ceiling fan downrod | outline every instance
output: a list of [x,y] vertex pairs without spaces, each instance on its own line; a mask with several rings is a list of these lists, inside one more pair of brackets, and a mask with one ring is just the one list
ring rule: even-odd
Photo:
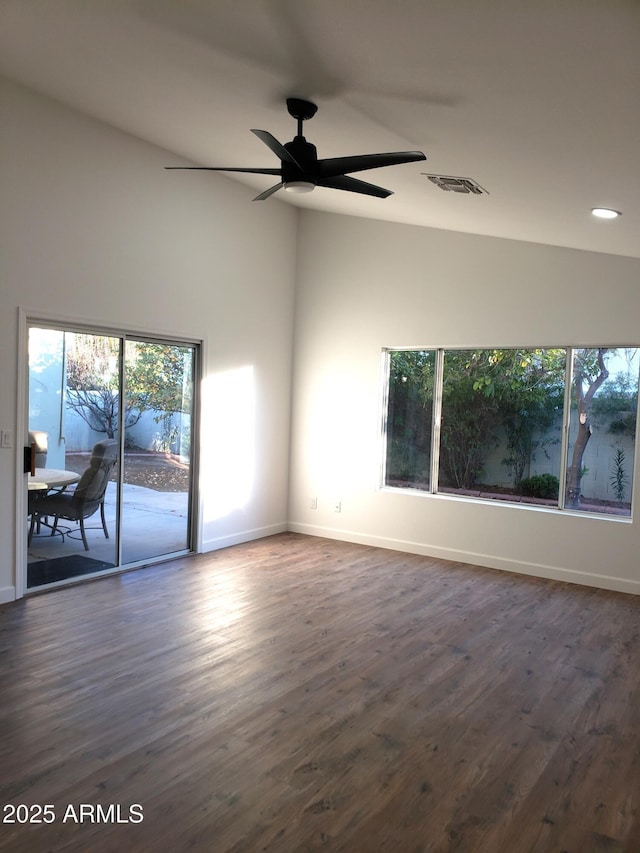
[[309,101],[303,99],[291,97],[287,99],[286,103],[288,112],[293,118],[297,120],[297,135],[303,138],[303,122],[313,117],[317,111],[317,105]]

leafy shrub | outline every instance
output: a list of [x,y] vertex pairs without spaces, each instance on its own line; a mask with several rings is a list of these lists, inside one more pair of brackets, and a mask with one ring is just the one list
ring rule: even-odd
[[530,497],[535,497],[549,499],[557,499],[559,494],[559,481],[557,477],[551,474],[546,473],[541,475],[534,475],[528,478],[521,480],[519,484],[519,490],[522,495]]

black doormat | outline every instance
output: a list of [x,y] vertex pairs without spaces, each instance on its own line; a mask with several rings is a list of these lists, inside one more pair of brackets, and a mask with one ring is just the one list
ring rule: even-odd
[[29,563],[27,571],[27,587],[30,588],[93,573],[109,568],[113,568],[115,564],[94,559],[81,555],[71,555],[73,556],[62,557]]

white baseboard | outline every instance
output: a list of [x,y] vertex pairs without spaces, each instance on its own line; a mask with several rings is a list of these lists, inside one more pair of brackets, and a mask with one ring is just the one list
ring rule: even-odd
[[268,526],[239,532],[231,535],[204,540],[202,544],[202,551],[206,552],[220,549],[281,533],[288,531],[288,526],[285,522]]
[[468,552],[434,546],[424,543],[394,539],[361,533],[290,522],[288,526],[288,531],[416,554],[446,560],[465,563],[542,578],[614,591],[640,595],[640,581],[585,572],[580,572],[570,569],[540,564],[509,560],[476,552]]
[[16,592],[14,586],[8,586],[6,587],[0,587],[0,604],[12,602],[16,600]]

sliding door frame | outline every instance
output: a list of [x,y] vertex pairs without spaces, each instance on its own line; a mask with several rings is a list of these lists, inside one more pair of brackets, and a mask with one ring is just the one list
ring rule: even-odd
[[[121,342],[120,377],[121,393],[125,393],[124,378],[124,350],[127,340],[193,347],[193,395],[191,417],[190,485],[187,535],[190,546],[183,551],[121,565],[122,547],[120,534],[122,505],[122,476],[118,477],[116,541],[117,566],[101,572],[100,576],[115,574],[192,553],[200,553],[202,548],[201,500],[199,484],[200,460],[200,397],[204,344],[204,340],[170,333],[130,328],[124,329],[67,317],[29,311],[20,307],[18,311],[18,364],[15,439],[16,460],[15,591],[16,600],[43,588],[27,589],[27,567],[28,553],[26,531],[27,505],[27,483],[23,468],[23,448],[27,443],[29,421],[29,328],[34,327],[49,328],[78,333],[118,337]],[[123,460],[124,440],[124,406],[119,406],[119,460]],[[83,579],[65,581],[64,586]]]

